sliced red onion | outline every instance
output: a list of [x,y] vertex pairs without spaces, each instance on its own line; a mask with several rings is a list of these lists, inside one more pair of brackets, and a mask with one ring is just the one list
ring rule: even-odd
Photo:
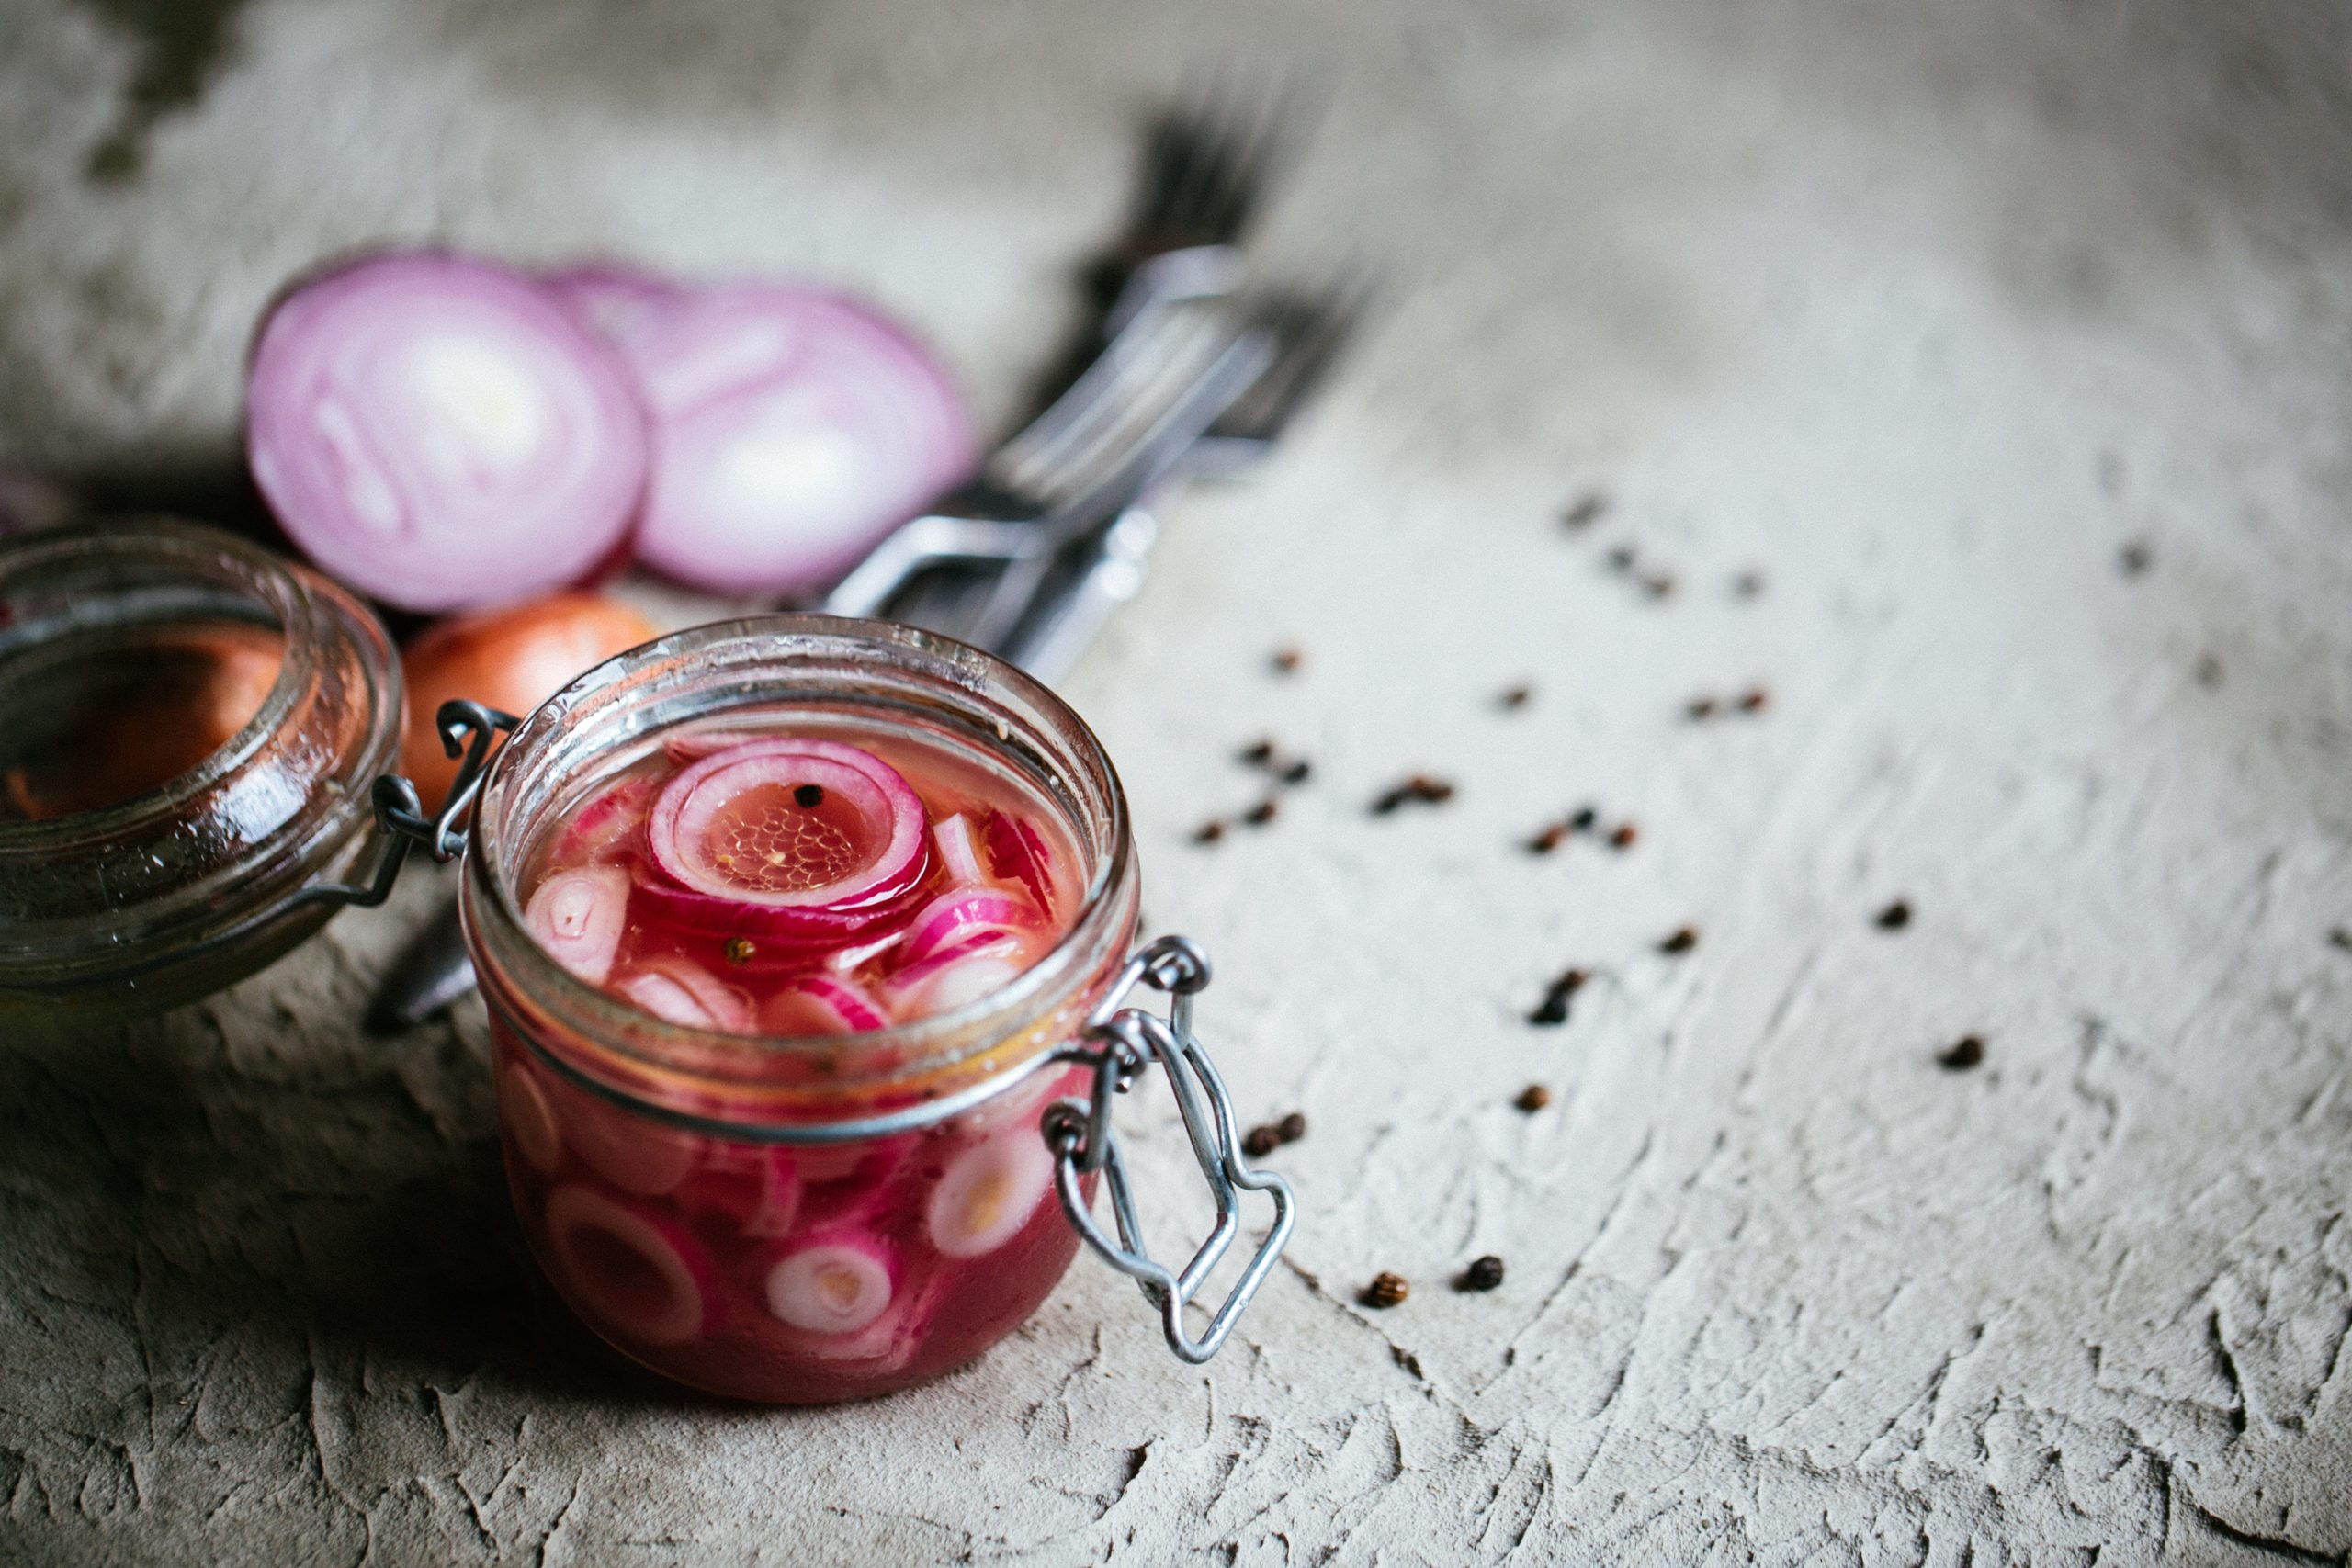
[[857,1206],[849,1201],[854,1192],[877,1194],[905,1165],[920,1141],[918,1134],[901,1134],[854,1143],[809,1145],[798,1151],[798,1164],[805,1184],[836,1190],[826,1194],[828,1200],[845,1210]]
[[609,976],[624,931],[631,882],[627,871],[616,866],[591,866],[551,874],[533,894],[525,910],[526,926],[545,950],[564,968],[591,985],[601,985]]
[[627,532],[647,482],[649,447],[644,418],[621,364],[567,310],[525,276],[494,264],[440,252],[376,255],[304,281],[273,305],[257,338],[248,375],[246,450],[255,480],[287,534],[318,564],[353,586],[398,607],[427,613],[527,595],[572,582],[594,566]]
[[960,1258],[980,1256],[1005,1244],[1026,1224],[1053,1180],[1054,1156],[1035,1128],[1010,1125],[999,1135],[967,1149],[951,1161],[933,1190],[925,1216],[932,1245],[944,1256]]
[[908,926],[901,952],[901,974],[978,931],[1018,936],[1035,926],[1036,913],[1023,898],[1004,889],[984,886],[957,887],[933,899],[919,911]]
[[899,971],[889,981],[889,994],[897,1020],[903,1021],[946,1013],[973,1004],[1000,990],[1026,969],[1023,941],[1015,934],[997,928],[982,927],[969,930],[921,962]]
[[614,987],[623,998],[659,1019],[684,1027],[738,1033],[755,1032],[755,1020],[752,1003],[743,993],[721,982],[702,967],[684,959],[669,958],[651,961],[622,976]]
[[910,1280],[899,1290],[886,1311],[865,1328],[853,1334],[796,1336],[789,1347],[792,1352],[831,1364],[831,1370],[842,1376],[868,1379],[895,1373],[909,1365],[924,1344],[943,1300],[941,1282],[935,1278],[917,1290]]
[[889,1304],[898,1288],[901,1269],[896,1252],[877,1236],[855,1228],[840,1227],[791,1251],[773,1265],[766,1277],[764,1293],[769,1311],[780,1321],[805,1331],[826,1335],[853,1334],[875,1322]]
[[990,874],[983,868],[970,822],[962,813],[956,813],[933,825],[933,833],[942,863],[951,881],[960,885],[978,885],[990,881]]
[[649,1345],[673,1345],[693,1337],[702,1329],[707,1262],[689,1236],[653,1215],[623,1206],[588,1188],[574,1185],[557,1188],[548,1197],[546,1209],[547,1239],[559,1276],[593,1320]]
[[820,740],[777,739],[752,741],[707,757],[675,775],[658,795],[649,825],[649,845],[660,870],[689,891],[764,909],[883,914],[917,886],[927,868],[922,803],[902,777],[880,759],[854,746]]
[[673,1201],[689,1216],[712,1220],[728,1235],[778,1239],[790,1234],[799,1214],[802,1185],[794,1153],[783,1147],[715,1145],[673,1195]]
[[821,588],[846,570],[879,536],[969,471],[977,456],[972,427],[944,368],[895,324],[842,298],[788,284],[739,284],[700,289],[642,320],[618,341],[653,419],[653,475],[636,538],[642,561],[686,583],[729,593],[788,593]]
[[662,1196],[675,1189],[695,1165],[701,1154],[701,1141],[692,1134],[640,1117],[582,1089],[569,1085],[553,1085],[552,1101],[563,1140],[593,1171],[621,1190],[647,1197]]
[[683,766],[721,751],[756,740],[774,738],[755,732],[720,729],[689,731],[670,736],[664,739],[663,750],[671,761]]
[[564,1144],[551,1106],[528,1070],[517,1063],[509,1065],[498,1077],[498,1102],[502,1120],[515,1148],[528,1166],[544,1175],[552,1175],[560,1164]]
[[767,1035],[788,1037],[869,1032],[886,1027],[890,1021],[886,1011],[863,988],[845,979],[829,975],[808,975],[780,989],[768,999],[762,1011],[762,1028]]
[[642,774],[625,779],[587,804],[569,820],[550,852],[550,863],[563,869],[619,861],[632,851],[642,851],[643,826],[657,790],[656,780]]
[[687,296],[687,290],[666,276],[624,264],[601,260],[543,273],[539,283],[571,309],[603,339],[616,344],[641,331],[662,313]]
[[754,968],[802,967],[838,944],[876,931],[899,907],[889,905],[875,910],[835,911],[767,908],[674,888],[653,868],[635,869],[633,897],[641,907],[641,919],[666,927],[725,941],[741,936],[752,940],[756,952],[750,962]]
[[1036,826],[1023,816],[1001,810],[990,810],[983,829],[993,875],[1018,882],[1027,888],[1040,910],[1051,910],[1054,882],[1052,872],[1053,858],[1046,840]]

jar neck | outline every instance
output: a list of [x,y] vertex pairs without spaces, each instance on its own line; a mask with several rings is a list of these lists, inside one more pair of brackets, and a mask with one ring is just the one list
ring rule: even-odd
[[[748,1123],[844,1120],[955,1094],[1032,1060],[1076,1033],[1123,964],[1134,939],[1139,889],[1123,794],[1107,757],[1080,719],[1043,686],[974,649],[911,629],[818,616],[781,616],[701,627],[648,645],[590,672],[530,716],[501,753],[481,799],[465,873],[462,907],[485,998],[503,1024],[609,1090],[692,1115]],[[1057,810],[1079,855],[1084,886],[1072,923],[1050,951],[998,992],[967,1009],[863,1033],[771,1040],[685,1028],[657,1021],[564,971],[531,939],[521,917],[517,877],[533,843],[589,784],[649,753],[672,725],[756,709],[772,721],[798,708],[876,716],[944,733],[1026,774]]]

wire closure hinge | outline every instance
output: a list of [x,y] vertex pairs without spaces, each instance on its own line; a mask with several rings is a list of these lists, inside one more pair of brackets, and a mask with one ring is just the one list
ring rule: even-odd
[[521,721],[516,716],[471,701],[451,700],[436,710],[435,722],[448,756],[462,759],[437,814],[426,818],[414,784],[406,777],[387,773],[376,778],[370,795],[379,835],[375,864],[364,878],[345,883],[321,884],[303,889],[288,905],[328,903],[374,907],[387,899],[411,849],[421,846],[436,862],[447,863],[464,851],[469,830],[458,824],[469,815],[487,770],[491,750],[500,733],[514,730]]
[[[1252,1170],[1242,1157],[1234,1111],[1224,1082],[1192,1032],[1193,999],[1210,979],[1207,959],[1190,940],[1171,935],[1156,940],[1131,958],[1066,1058],[1092,1065],[1095,1076],[1088,1100],[1062,1099],[1046,1108],[1040,1128],[1055,1155],[1057,1195],[1070,1224],[1106,1262],[1140,1282],[1145,1295],[1160,1313],[1167,1343],[1179,1359],[1196,1364],[1213,1358],[1271,1270],[1295,1228],[1295,1199],[1287,1182],[1277,1174]],[[1111,1123],[1113,1096],[1125,1090],[1156,1060],[1173,1087],[1182,1122],[1216,1205],[1217,1218],[1212,1232],[1180,1273],[1148,1256],[1129,1179]],[[1230,1292],[1196,1339],[1187,1332],[1186,1307],[1240,1233],[1239,1191],[1266,1191],[1275,1205],[1272,1226]],[[1114,1240],[1094,1219],[1080,1184],[1085,1177],[1099,1172],[1108,1189],[1117,1234]],[[1139,983],[1167,993],[1170,999],[1168,1018],[1125,1002]]]

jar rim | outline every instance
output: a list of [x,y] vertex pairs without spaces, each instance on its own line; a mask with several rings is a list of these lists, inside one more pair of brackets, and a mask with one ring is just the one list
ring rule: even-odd
[[[842,1089],[869,1089],[934,1073],[987,1053],[1029,1030],[1104,968],[1105,942],[1117,942],[1111,966],[1125,960],[1136,878],[1127,802],[1108,751],[1075,710],[1039,681],[980,649],[935,633],[891,623],[788,613],[713,623],[658,637],[584,672],[528,716],[494,757],[475,809],[465,873],[464,919],[478,958],[487,938],[502,962],[525,953],[533,1001],[554,1011],[560,1023],[638,1068],[724,1082],[757,1082],[776,1064],[826,1060],[852,1053],[900,1058],[882,1076],[832,1079]],[[994,720],[1000,740],[1011,741],[1008,719],[1021,716],[1014,705],[1048,722],[1051,730],[1023,738],[1056,751],[1061,763],[1089,774],[1104,813],[1099,834],[1069,822],[1083,850],[1099,839],[1076,916],[1048,951],[1002,987],[962,1008],[873,1031],[798,1036],[752,1035],[671,1024],[564,970],[530,938],[510,864],[528,844],[504,842],[506,796],[538,746],[555,744],[573,728],[576,709],[656,660],[702,656],[755,642],[768,652],[752,665],[802,669],[809,657],[888,650]],[[776,700],[763,693],[748,692],[741,705]],[[990,688],[1013,700],[980,704]],[[723,705],[691,716],[701,718],[727,711]]]

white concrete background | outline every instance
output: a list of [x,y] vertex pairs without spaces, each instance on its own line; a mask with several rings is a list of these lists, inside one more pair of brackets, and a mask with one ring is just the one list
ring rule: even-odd
[[[1222,964],[1204,1019],[1250,1115],[1304,1108],[1312,1134],[1277,1157],[1306,1201],[1297,1243],[1233,1346],[1204,1372],[1171,1361],[1130,1289],[1085,1258],[1023,1335],[944,1383],[871,1406],[801,1414],[719,1407],[614,1379],[535,1315],[503,1216],[477,1010],[396,1045],[361,1039],[350,1021],[426,886],[214,1002],[115,1033],[0,1046],[0,1559],[54,1562],[2323,1562],[2352,1552],[2352,952],[2329,941],[2352,908],[2352,24],[2335,4],[2002,0],[1984,4],[1230,5],[260,0],[232,14],[218,69],[102,181],[85,175],[148,52],[126,21],[217,6],[0,3],[0,447],[15,457],[179,474],[228,450],[243,334],[273,284],[323,252],[368,239],[439,237],[527,259],[611,250],[698,272],[782,271],[867,289],[933,336],[993,416],[1075,315],[1069,274],[1120,210],[1137,117],[1193,65],[1316,65],[1332,105],[1266,247],[1294,272],[1366,259],[1391,280],[1389,315],[1274,470],[1177,510],[1149,592],[1068,684],[1121,761],[1136,801],[1155,921],[1198,934]],[[1190,829],[1255,797],[1231,750],[1263,731],[1317,765],[1275,826],[1196,849]],[[1514,841],[1586,798],[1641,823],[1637,849],[1528,857]],[[1563,1032],[1521,1022],[1549,973],[1577,962],[1600,975]],[[1458,783],[1445,809],[1372,819],[1367,799],[1422,767]],[[1764,681],[1773,704],[1756,720],[1680,724],[1685,700]],[[1623,543],[1679,579],[1653,604],[1601,564]],[[1511,1270],[1491,1296],[1451,1294],[1443,1277],[1487,1250]],[[1162,1101],[1144,1144],[1156,1192],[1183,1175]],[[1587,488],[1614,499],[1586,539],[1555,520]],[[1352,1300],[1381,1268],[1416,1285],[1386,1314]],[[1933,1053],[1973,1031],[1986,1064],[1947,1074]],[[1917,912],[1899,937],[1869,922],[1897,894]],[[1678,962],[1650,945],[1687,921],[1702,941]],[[1295,640],[1306,667],[1278,681],[1266,654]]]

